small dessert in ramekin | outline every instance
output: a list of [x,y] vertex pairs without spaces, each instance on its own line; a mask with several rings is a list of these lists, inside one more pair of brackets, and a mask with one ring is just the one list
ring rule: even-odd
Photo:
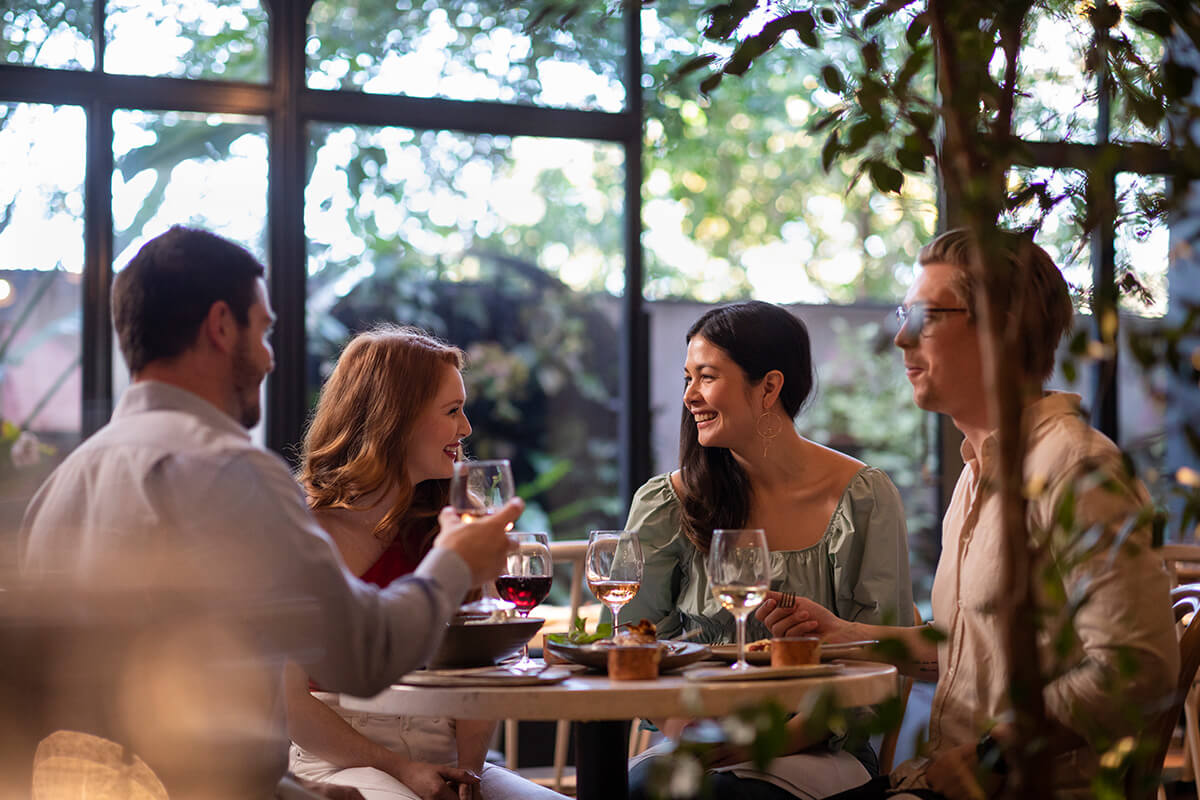
[[611,648],[607,656],[608,675],[611,680],[649,680],[657,678],[660,664],[662,649],[658,644],[638,644],[636,645],[618,645]]
[[799,636],[797,637],[782,637],[771,640],[770,654],[772,667],[795,666],[815,664],[820,662],[821,639],[814,636]]

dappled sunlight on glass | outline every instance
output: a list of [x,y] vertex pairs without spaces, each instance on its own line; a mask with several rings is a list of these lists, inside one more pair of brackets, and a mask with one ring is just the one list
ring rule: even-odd
[[81,320],[84,225],[83,185],[86,120],[83,109],[35,104],[0,104],[0,164],[5,164],[5,180],[0,182],[0,575],[12,561],[9,549],[24,506],[51,466],[78,443],[82,424],[81,393]]
[[[1128,282],[1120,298],[1120,310],[1148,317],[1161,317],[1166,313],[1168,297],[1169,235],[1165,217],[1167,201],[1164,195],[1167,189],[1164,177],[1118,173],[1116,180],[1118,211],[1115,245],[1115,266],[1119,286],[1127,273],[1137,280]],[[1144,288],[1145,294],[1136,286]]]
[[268,14],[261,0],[157,0],[153,2],[138,0],[108,0],[105,36],[104,70],[109,73],[212,79],[264,83],[268,78]]
[[[201,227],[239,243],[266,264],[267,184],[268,161],[266,124],[262,118],[236,115],[128,110],[113,113],[114,172],[112,183],[114,238],[114,269],[120,271],[146,242],[176,224]],[[128,373],[122,358],[114,352],[113,369],[115,392],[117,396],[128,383]]]
[[412,3],[407,0],[317,0],[309,13],[308,84],[311,88],[355,90],[372,93],[530,104],[553,107],[618,112],[625,107],[625,93],[621,80],[624,34],[620,15],[607,16],[602,6],[591,6],[565,26],[552,14],[531,28],[542,5],[491,0],[456,0],[438,3]]
[[[690,57],[705,52],[727,55],[729,45],[696,42],[694,6],[675,0],[648,5],[642,14],[646,73],[645,179],[643,216],[646,269],[644,296],[650,300],[685,298],[708,302],[749,297],[780,302],[852,302],[861,298],[893,303],[902,295],[919,247],[933,235],[936,223],[936,193],[930,175],[907,175],[901,195],[883,195],[863,179],[848,193],[854,166],[842,160],[825,173],[820,160],[826,134],[809,131],[820,113],[841,101],[824,88],[817,77],[822,66],[858,57],[855,43],[831,34],[823,40],[820,54],[802,47],[789,33],[770,56],[759,60],[745,75],[726,78],[706,100],[696,87],[703,70],[679,83],[672,80],[672,71]],[[770,15],[765,12],[753,14],[744,33],[754,33]],[[885,44],[903,34],[903,26],[881,25]]]
[[[1033,10],[1021,53],[1016,102],[1013,119],[1013,131],[1018,137],[1041,141],[1061,140],[1088,143],[1094,142],[1097,111],[1093,78],[1085,73],[1083,63],[1079,60],[1093,34],[1089,21],[1072,6],[1063,6],[1068,10],[1049,12],[1041,8]],[[1003,81],[1003,56],[998,51],[992,65],[992,73],[996,80]]]
[[95,59],[92,38],[93,0],[76,0],[70,3],[59,0],[28,0],[19,4],[7,3],[0,5],[0,63],[39,67],[89,70],[94,67]]
[[1061,271],[1070,288],[1076,309],[1082,313],[1088,313],[1091,307],[1092,269],[1090,261],[1090,243],[1084,235],[1081,221],[1085,216],[1084,197],[1087,176],[1082,171],[1016,167],[1011,170],[1009,177],[1010,191],[1027,195],[1021,205],[1002,215],[1001,224],[1011,228],[1022,229],[1041,223],[1034,241],[1049,254]]
[[625,514],[618,493],[619,326],[623,285],[624,150],[619,144],[397,128],[312,124],[309,181],[305,196],[305,229],[309,251],[306,312],[310,402],[351,334],[385,321],[418,325],[466,350],[467,414],[475,428],[465,447],[473,458],[510,458],[520,493],[528,503],[522,524],[550,531],[555,538],[577,538],[590,529],[614,527]]

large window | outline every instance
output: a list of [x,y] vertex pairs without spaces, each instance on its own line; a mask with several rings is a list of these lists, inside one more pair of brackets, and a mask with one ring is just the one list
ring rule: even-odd
[[[203,225],[244,243],[267,262],[279,322],[263,437],[268,446],[292,454],[317,389],[342,343],[355,331],[381,320],[420,324],[468,349],[474,456],[513,456],[536,524],[567,538],[622,521],[629,492],[650,474],[675,466],[684,330],[712,303],[751,297],[791,304],[812,330],[822,389],[800,424],[806,434],[885,468],[904,492],[914,537],[935,538],[939,502],[938,425],[912,407],[884,322],[911,279],[917,250],[939,227],[935,175],[909,176],[899,194],[884,194],[836,164],[827,172],[811,121],[835,100],[819,76],[823,62],[854,58],[855,46],[829,37],[819,61],[786,35],[772,54],[703,99],[694,75],[675,83],[669,73],[690,57],[721,49],[698,41],[699,7],[674,0],[566,20],[539,16],[538,5],[497,0],[294,2],[279,0],[19,0],[0,9],[0,157],[16,168],[0,190],[0,340],[4,436],[28,428],[60,455],[102,423],[127,378],[113,345],[107,299],[111,277],[143,242],[176,221]],[[1120,282],[1127,328],[1152,327],[1168,308],[1165,233],[1141,190],[1164,185],[1118,157],[1108,174],[1090,173],[1085,151],[1111,116],[1079,67],[1058,57],[1061,41],[1089,38],[1086,18],[1066,10],[1030,25],[1016,127],[1028,140],[1031,163],[1012,173],[1010,183],[1032,187],[1028,203],[1010,213],[1019,224],[1045,219],[1040,236],[1090,313],[1097,288]],[[1161,461],[1161,375],[1147,382],[1121,378],[1122,441]],[[1081,235],[1094,209],[1067,197],[1079,185],[1113,204],[1106,234]],[[1159,142],[1162,133],[1136,121],[1112,125],[1113,142]],[[1058,379],[1092,399],[1097,384],[1082,372]],[[1162,54],[1124,28],[1148,63]],[[903,29],[884,20],[881,35],[899,45]]]

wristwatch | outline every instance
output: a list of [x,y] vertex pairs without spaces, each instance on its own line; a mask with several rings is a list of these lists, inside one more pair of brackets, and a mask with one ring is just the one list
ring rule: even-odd
[[1007,774],[1009,768],[1002,749],[997,741],[988,733],[983,736],[976,745],[976,756],[980,767],[998,776],[1003,776]]

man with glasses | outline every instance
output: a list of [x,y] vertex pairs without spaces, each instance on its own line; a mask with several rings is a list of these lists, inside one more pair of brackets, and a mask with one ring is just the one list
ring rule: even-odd
[[[1067,286],[1051,258],[1028,238],[1005,236],[1003,260],[1013,271],[1013,292],[1003,305],[1007,323],[1021,331],[1019,347],[1000,356],[1014,360],[1022,398],[1028,531],[1046,550],[1032,573],[1039,582],[1041,668],[1049,676],[1043,697],[1050,728],[1044,732],[1052,754],[1052,771],[1044,777],[1056,796],[1089,796],[1100,752],[1124,736],[1136,735],[1146,713],[1158,709],[1177,679],[1178,657],[1166,573],[1150,548],[1149,499],[1142,484],[1126,470],[1119,448],[1088,424],[1076,395],[1042,390],[1054,369],[1056,347],[1071,324],[1072,309]],[[892,638],[905,643],[910,660],[900,667],[908,675],[937,683],[931,711],[928,755],[902,764],[893,773],[839,796],[842,800],[879,797],[980,798],[1001,788],[1006,768],[1004,753],[1022,744],[1012,740],[1005,635],[993,610],[1008,599],[999,567],[1005,545],[996,482],[998,435],[983,368],[969,233],[957,229],[939,237],[919,252],[920,272],[896,313],[901,326],[895,336],[918,407],[948,415],[963,434],[963,469],[943,522],[942,553],[932,591],[933,623],[947,638],[936,646],[921,630],[849,623],[808,602],[784,611],[772,597],[756,612],[776,636],[817,633],[833,641]]]

